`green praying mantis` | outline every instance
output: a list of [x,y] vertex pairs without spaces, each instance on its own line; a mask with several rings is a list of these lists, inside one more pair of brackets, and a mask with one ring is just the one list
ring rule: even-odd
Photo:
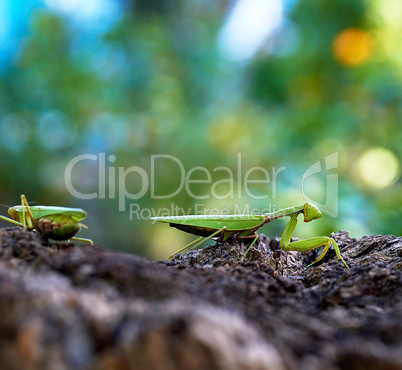
[[27,201],[25,195],[21,195],[21,205],[11,207],[7,210],[11,218],[0,216],[0,219],[29,230],[35,230],[41,234],[43,238],[57,240],[73,240],[85,242],[94,245],[91,239],[73,237],[80,229],[84,225],[79,222],[86,217],[86,213],[83,209],[51,206],[30,206]]
[[190,249],[194,249],[202,243],[214,237],[218,237],[218,241],[225,241],[231,236],[235,236],[238,240],[252,239],[251,243],[243,256],[243,260],[258,238],[256,231],[265,224],[282,217],[290,216],[290,220],[286,226],[281,238],[280,244],[280,248],[285,251],[298,251],[302,252],[318,248],[324,246],[323,250],[318,258],[307,267],[323,259],[329,248],[332,242],[338,260],[340,259],[349,270],[348,266],[341,256],[339,248],[334,239],[324,236],[320,236],[298,241],[291,242],[291,238],[297,224],[297,218],[299,214],[303,214],[305,223],[322,217],[321,211],[312,203],[306,203],[293,207],[289,207],[275,212],[258,215],[247,214],[245,215],[224,215],[220,216],[212,215],[194,215],[184,216],[150,217],[153,220],[169,223],[170,226],[195,235],[199,235],[200,237],[171,255],[168,259],[172,258],[176,254]]

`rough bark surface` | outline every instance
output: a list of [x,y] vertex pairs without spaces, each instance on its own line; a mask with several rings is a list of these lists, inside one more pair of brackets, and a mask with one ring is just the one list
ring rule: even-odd
[[317,257],[315,253],[282,252],[279,248],[279,239],[261,236],[259,245],[252,249],[245,261],[240,260],[246,248],[231,241],[173,258],[171,262],[163,261],[149,262],[138,256],[107,251],[99,247],[76,247],[71,243],[47,244],[33,232],[26,232],[19,228],[0,229],[0,369],[108,369],[231,369],[309,369],[402,369],[402,237],[368,235],[357,240],[342,231],[332,235],[340,247],[342,255],[352,270],[347,270],[331,250],[316,267],[305,267]]

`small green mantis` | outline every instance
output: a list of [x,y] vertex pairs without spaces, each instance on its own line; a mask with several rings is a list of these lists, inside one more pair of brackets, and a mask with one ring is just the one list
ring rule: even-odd
[[195,235],[202,236],[171,255],[168,259],[172,258],[176,254],[190,249],[194,249],[202,243],[214,237],[219,237],[218,241],[225,241],[231,236],[235,236],[238,240],[247,239],[253,239],[243,257],[245,257],[258,238],[256,231],[265,224],[282,217],[290,216],[290,220],[286,227],[281,237],[280,246],[283,251],[306,251],[325,246],[319,257],[312,263],[308,267],[315,263],[320,261],[324,257],[332,243],[336,253],[337,259],[342,261],[349,270],[348,266],[341,256],[339,248],[334,239],[324,236],[320,236],[298,241],[290,242],[293,233],[297,224],[297,216],[302,213],[304,216],[304,221],[307,222],[320,218],[322,215],[321,211],[312,203],[307,203],[293,207],[289,207],[275,212],[258,215],[247,214],[245,215],[224,215],[220,216],[212,215],[196,215],[182,216],[152,217],[151,220],[154,220],[169,223],[170,226]]
[[73,240],[82,241],[93,245],[93,241],[89,239],[73,237],[80,229],[84,225],[79,222],[85,218],[87,214],[84,210],[77,208],[70,208],[51,206],[29,206],[26,198],[23,193],[21,196],[21,205],[10,207],[7,211],[12,218],[0,216],[0,219],[29,230],[35,230],[41,234],[43,238],[47,239],[62,240]]

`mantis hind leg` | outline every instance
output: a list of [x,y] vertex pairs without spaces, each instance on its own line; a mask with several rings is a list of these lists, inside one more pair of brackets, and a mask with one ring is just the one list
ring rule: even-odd
[[0,216],[0,219],[13,224],[21,227],[24,227],[24,224],[20,222],[14,220],[10,218],[4,216]]
[[91,239],[83,238],[76,237],[72,237],[72,238],[69,239],[71,240],[80,241],[90,244],[92,247],[93,245],[93,241]]
[[258,235],[247,235],[245,236],[238,236],[238,239],[249,239],[253,238],[253,240],[242,257],[242,260],[244,260],[245,256],[246,256],[253,245],[254,245],[258,238]]
[[224,227],[222,228],[211,235],[207,237],[198,243],[194,245],[190,246],[192,247],[188,249],[191,250],[193,250],[194,249],[200,245],[204,242],[210,239],[220,233],[222,234],[219,237],[218,241],[222,241],[226,239],[225,237],[226,229],[228,228]]
[[188,244],[184,247],[180,249],[172,254],[167,258],[168,260],[172,258],[175,255],[189,249],[193,249],[195,248],[204,242],[219,234],[220,233],[222,233],[221,238],[223,238],[225,234],[226,230],[226,227],[224,227],[220,229],[211,234],[211,235],[206,237],[202,236],[199,238]]

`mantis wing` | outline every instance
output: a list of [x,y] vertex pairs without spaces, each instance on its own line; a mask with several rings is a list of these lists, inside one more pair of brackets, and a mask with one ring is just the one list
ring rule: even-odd
[[238,231],[257,228],[261,226],[266,221],[266,217],[262,215],[251,215],[224,215],[220,216],[216,215],[199,215],[177,216],[157,217],[153,217],[150,219],[171,224],[172,226],[176,225],[180,225],[213,230],[218,230],[225,226],[228,231]]
[[[52,206],[31,206],[29,207],[34,218],[35,219],[52,215],[58,215],[69,216],[76,221],[79,221],[85,218],[87,214],[84,210],[77,208],[72,208]],[[13,207],[20,216],[22,215],[22,206]]]

